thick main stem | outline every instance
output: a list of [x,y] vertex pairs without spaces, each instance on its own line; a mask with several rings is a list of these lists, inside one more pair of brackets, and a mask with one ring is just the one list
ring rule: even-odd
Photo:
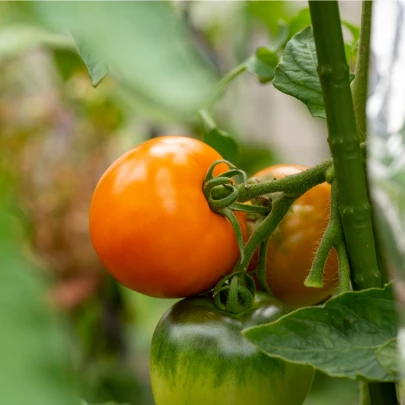
[[400,405],[398,399],[397,401],[396,387],[394,383],[369,383],[368,386],[370,401],[370,405],[386,405],[384,404]]
[[309,1],[319,65],[318,70],[322,87],[329,134],[328,141],[332,154],[339,195],[341,216],[350,260],[352,276],[352,282],[355,289],[362,289],[381,286],[381,278],[377,263],[372,227],[370,206],[367,195],[366,182],[359,139],[357,135],[356,123],[349,81],[349,71],[345,56],[343,38],[337,1]]
[[[350,260],[352,286],[357,290],[381,286],[381,276],[378,268],[372,226],[371,211],[367,193],[365,173],[363,165],[351,91],[349,81],[349,69],[345,56],[339,9],[337,1],[322,1],[310,0],[309,3],[318,59],[318,70],[322,87],[325,108],[329,135],[328,140],[333,159],[340,203],[339,210],[341,217]],[[370,386],[370,405],[391,405],[396,404],[396,399],[388,396],[384,398],[384,392],[388,389],[392,390],[391,384],[383,384],[377,383]]]

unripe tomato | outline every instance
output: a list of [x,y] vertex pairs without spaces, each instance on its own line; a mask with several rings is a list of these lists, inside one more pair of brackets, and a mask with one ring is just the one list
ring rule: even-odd
[[[92,198],[89,217],[90,235],[94,248],[104,265],[118,281],[129,288],[147,295],[158,297],[185,297],[205,292],[214,286],[222,275],[231,271],[239,256],[239,251],[233,228],[228,220],[210,209],[202,190],[204,178],[210,165],[221,157],[214,149],[199,141],[191,138],[171,136],[152,139],[136,147],[115,161],[106,171],[97,185]],[[213,173],[217,175],[227,170],[227,165],[220,164]],[[237,214],[242,224],[245,215]]]
[[[325,182],[312,188],[298,199],[294,203],[275,231],[270,240],[267,251],[266,270],[267,281],[271,290],[278,298],[292,306],[297,307],[315,304],[328,297],[338,285],[338,268],[337,255],[334,249],[330,253],[326,265],[323,278],[324,288],[311,288],[304,285],[305,279],[309,273],[317,248],[329,221],[330,206],[330,185]],[[282,164],[268,167],[251,177],[260,182],[276,179],[301,172],[308,168],[300,165]],[[256,221],[247,220],[247,231],[249,236],[263,219],[259,217]]]
[[271,358],[260,351],[246,340],[241,332],[247,328],[271,322],[288,312],[288,308],[276,299],[263,293],[257,293],[253,306],[243,313],[236,315],[220,311],[214,306],[210,297],[202,296],[189,298],[175,304],[161,319],[156,329],[152,340],[150,369],[152,389],[156,405],[302,405],[312,383],[314,372],[313,367],[284,362],[280,359]]

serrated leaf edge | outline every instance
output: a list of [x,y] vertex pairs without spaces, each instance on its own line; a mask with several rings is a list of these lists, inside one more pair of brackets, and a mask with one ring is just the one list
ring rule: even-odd
[[[280,359],[288,363],[304,365],[313,367],[314,369],[322,372],[332,377],[350,379],[352,379],[343,374],[335,373],[330,373],[323,369],[307,362],[301,361],[292,361],[281,355],[271,355],[250,340],[247,335],[252,330],[258,330],[274,324],[294,314],[300,313],[310,307],[303,307],[305,308],[300,308],[282,316],[276,320],[267,324],[265,324],[244,329],[241,333],[247,340],[261,352],[268,356],[268,357]],[[369,292],[376,291],[382,291],[391,287],[393,283],[388,283],[382,288],[374,288],[358,291],[351,291],[339,294],[335,296],[322,305],[314,308],[324,309],[332,302],[342,298],[344,295],[362,295]],[[397,379],[392,379],[378,380],[369,378],[360,373],[355,373],[355,380],[360,380],[366,382],[395,382]],[[387,342],[396,338],[392,338],[383,344],[378,346],[378,348],[374,351],[376,360],[385,371],[387,375],[391,375],[381,364],[377,359],[376,352],[381,348],[387,344]],[[374,346],[371,346],[370,349]]]

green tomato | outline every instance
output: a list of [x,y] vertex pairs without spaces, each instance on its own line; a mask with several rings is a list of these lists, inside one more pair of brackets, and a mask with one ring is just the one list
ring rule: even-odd
[[248,342],[240,332],[244,329],[273,321],[289,311],[288,307],[271,297],[262,293],[258,293],[254,304],[249,310],[237,315],[225,313],[214,306],[210,297],[204,296],[188,298],[177,303],[165,313],[157,326],[152,340],[150,368],[152,387],[156,405],[302,405],[311,386],[314,374],[313,367],[284,362],[280,359],[270,358]]

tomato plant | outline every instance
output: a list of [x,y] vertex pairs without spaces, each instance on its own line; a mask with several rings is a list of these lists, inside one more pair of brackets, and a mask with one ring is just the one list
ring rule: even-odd
[[[135,377],[147,348],[148,330],[165,301],[150,300],[123,288],[102,272],[88,245],[87,222],[81,215],[88,207],[86,190],[118,141],[132,142],[140,127],[145,139],[155,138],[173,124],[183,133],[197,133],[205,143],[181,137],[152,139],[124,155],[108,169],[96,188],[90,210],[90,234],[97,253],[113,276],[131,289],[157,297],[180,297],[203,293],[176,304],[158,324],[152,343],[151,376],[157,405],[301,404],[310,387],[314,368],[339,384],[339,394],[320,399],[316,387],[305,405],[355,403],[341,396],[341,378],[361,382],[361,405],[398,405],[395,385],[405,377],[404,338],[398,330],[405,317],[396,317],[397,306],[405,308],[402,284],[390,285],[383,258],[398,275],[405,274],[403,242],[405,227],[401,211],[405,185],[402,146],[405,136],[405,95],[403,91],[405,2],[363,1],[361,28],[340,19],[338,2],[309,0],[309,9],[296,10],[283,2],[247,1],[218,9],[191,2],[35,2],[32,7],[6,5],[1,18],[0,63],[4,69],[0,105],[5,161],[0,160],[0,170],[6,168],[6,184],[22,193],[21,208],[1,177],[0,214],[7,213],[0,229],[3,291],[0,318],[5,322],[2,346],[6,349],[2,397],[4,404],[26,404],[34,397],[41,404],[151,403],[147,379]],[[80,393],[64,385],[56,363],[44,357],[54,372],[37,372],[41,364],[28,354],[50,341],[38,330],[54,330],[34,322],[36,310],[46,315],[45,301],[61,304],[77,334],[74,365],[66,372],[78,376]],[[272,155],[258,153],[263,132],[269,132],[265,145],[289,144],[288,152],[309,162],[317,159],[316,137],[306,138],[292,106],[265,105],[258,92],[269,94],[275,89],[302,101],[319,124],[314,131],[326,135],[332,157],[311,168],[288,165],[272,167],[255,175],[257,182],[249,182],[247,174],[270,164]],[[58,284],[47,301],[47,285],[35,288],[35,267],[22,259],[30,241],[56,271]],[[233,81],[244,73],[254,76],[242,83],[243,93],[234,92],[217,104]],[[373,232],[381,231],[381,256],[377,258]],[[42,134],[29,142],[33,151],[21,147],[31,131]],[[248,217],[249,238],[244,238],[244,215]],[[259,36],[264,45],[250,53]],[[67,37],[50,32],[49,28],[72,34]],[[126,341],[135,331],[136,346]],[[251,87],[253,80],[268,88]],[[55,358],[62,367],[64,359],[56,354]],[[266,295],[268,283],[275,296]],[[92,83],[83,73],[86,65]],[[289,308],[310,305],[290,312]],[[368,71],[374,75],[367,84]]]
[[[163,297],[183,297],[205,292],[215,285],[221,275],[231,271],[239,255],[239,249],[232,226],[227,219],[211,210],[203,193],[203,181],[210,164],[222,158],[215,150],[198,140],[182,137],[171,136],[152,139],[136,147],[115,161],[105,172],[94,191],[89,214],[91,240],[100,259],[115,278],[127,287],[150,296]],[[216,175],[226,170],[226,164],[218,164],[215,170]],[[238,213],[241,223],[243,223],[243,213]]]
[[[302,306],[314,304],[326,298],[338,284],[338,264],[336,252],[332,250],[327,261],[323,275],[324,288],[305,287],[304,282],[311,268],[317,248],[329,221],[330,191],[330,185],[325,182],[310,189],[295,201],[274,232],[268,244],[266,262],[266,276],[269,287],[276,296],[288,304],[295,306]],[[286,176],[299,173],[308,168],[304,166],[289,164],[280,164],[266,168],[252,176],[252,181],[257,183],[279,179]],[[249,236],[263,220],[263,216],[255,215],[253,219],[247,218],[247,230]]]
[[235,316],[219,310],[214,306],[210,297],[204,296],[189,298],[176,303],[161,319],[154,333],[151,350],[151,381],[156,405],[213,405],[217,404],[236,405],[268,405],[272,404],[295,405],[302,404],[308,392],[312,382],[314,371],[312,367],[289,363],[265,355],[247,341],[241,333],[243,329],[270,322],[287,313],[288,309],[285,305],[264,293],[257,293],[254,305],[248,310]]

